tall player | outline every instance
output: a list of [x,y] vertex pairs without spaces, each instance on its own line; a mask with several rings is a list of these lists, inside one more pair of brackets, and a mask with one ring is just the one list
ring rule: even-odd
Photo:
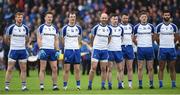
[[64,80],[63,85],[64,90],[68,89],[67,88],[67,85],[69,76],[70,66],[72,63],[74,66],[75,78],[76,80],[77,90],[80,90],[80,62],[81,58],[80,53],[80,46],[79,44],[81,39],[82,31],[81,27],[80,26],[76,24],[76,16],[75,12],[70,12],[68,16],[68,20],[69,20],[68,24],[63,27],[62,30],[62,40],[64,44],[64,59],[65,63],[64,63],[63,80]]
[[133,45],[132,41],[133,37],[133,28],[131,24],[129,24],[129,15],[127,13],[123,13],[121,17],[121,22],[120,26],[123,28],[124,32],[122,42],[122,50],[124,59],[126,64],[128,77],[128,84],[129,88],[132,88],[132,81],[133,75],[133,71],[132,64],[133,66],[134,53],[132,43]]
[[89,77],[88,90],[92,90],[92,83],[94,76],[98,63],[98,62],[100,63],[101,73],[101,81],[102,79],[101,85],[101,89],[103,90],[107,89],[105,88],[106,74],[106,68],[108,61],[108,43],[110,42],[111,28],[109,28],[107,24],[108,22],[108,15],[106,13],[102,13],[100,17],[100,23],[93,27],[92,32],[92,36],[93,48],[91,62],[92,60],[91,65],[91,69],[89,75]]
[[163,22],[159,24],[156,26],[156,30],[158,35],[159,49],[159,61],[160,59],[159,64],[159,88],[162,88],[163,86],[163,74],[165,66],[166,61],[169,61],[169,65],[170,75],[172,83],[171,87],[174,88],[176,87],[176,73],[175,68],[176,60],[176,56],[175,43],[178,39],[177,40],[178,36],[178,30],[176,25],[172,23],[171,22],[171,16],[170,11],[166,10],[164,10],[162,15],[163,19]]
[[134,32],[135,38],[134,40],[136,44],[137,42],[137,51],[138,67],[138,73],[139,85],[139,89],[142,89],[143,87],[142,81],[143,75],[143,68],[144,60],[147,64],[149,80],[150,89],[153,89],[154,88],[153,83],[153,64],[154,54],[152,44],[153,39],[154,39],[152,35],[154,34],[154,29],[153,25],[147,22],[148,18],[147,12],[143,11],[140,13],[139,20],[140,18],[140,23],[138,24],[134,27]]
[[118,15],[114,14],[112,14],[110,18],[110,22],[111,22],[109,26],[112,29],[111,40],[108,46],[108,51],[109,57],[108,62],[109,60],[107,67],[107,75],[108,85],[108,89],[112,89],[112,72],[113,62],[117,63],[116,64],[117,69],[118,71],[117,75],[118,83],[118,89],[122,89],[123,88],[122,83],[124,72],[123,54],[122,53],[121,45],[123,33],[123,31],[122,27],[119,26],[119,20]]
[[57,62],[57,58],[59,55],[59,38],[57,37],[59,37],[58,33],[59,35],[57,28],[52,24],[53,18],[53,14],[51,12],[47,12],[45,15],[44,20],[45,18],[45,23],[39,26],[37,33],[37,40],[40,51],[39,50],[40,66],[39,78],[40,82],[40,90],[44,90],[44,85],[45,71],[47,63],[47,61],[49,61],[52,71],[53,90],[59,90],[58,86],[57,85],[57,69],[58,71]]
[[8,67],[6,72],[5,81],[5,90],[8,91],[9,91],[10,79],[11,81],[13,69],[16,62],[17,60],[19,63],[20,68],[21,74],[20,72],[20,77],[22,81],[22,91],[24,91],[28,90],[26,86],[26,70],[28,53],[27,52],[26,47],[28,39],[29,31],[28,27],[26,25],[22,24],[23,18],[24,13],[18,12],[15,15],[15,24],[10,25],[7,29],[6,34],[6,38],[7,44],[10,44],[10,50],[8,56]]

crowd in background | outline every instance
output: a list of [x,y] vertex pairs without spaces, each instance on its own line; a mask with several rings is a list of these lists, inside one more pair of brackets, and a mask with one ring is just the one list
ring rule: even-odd
[[[129,13],[130,18],[130,22],[133,26],[134,25],[138,23],[138,15],[140,10],[143,9],[148,10],[149,14],[149,22],[153,24],[154,25],[156,25],[162,21],[161,14],[163,9],[169,9],[172,13],[172,20],[180,29],[180,0],[0,0],[0,36],[1,34],[0,43],[0,50],[2,50],[6,57],[7,55],[8,46],[4,45],[2,39],[2,37],[5,32],[6,27],[14,22],[14,15],[17,11],[21,11],[25,14],[23,23],[29,27],[30,31],[30,45],[34,45],[32,47],[36,46],[36,38],[35,33],[38,26],[44,22],[44,13],[48,11],[49,11],[53,12],[54,16],[54,23],[58,28],[60,32],[62,27],[62,26],[66,24],[67,22],[67,16],[68,12],[72,11],[76,11],[77,13],[77,23],[82,27],[83,31],[83,40],[87,42],[90,42],[89,36],[91,28],[98,22],[99,18],[99,13],[103,12],[107,12],[108,14],[115,13],[119,15],[120,17],[121,13],[125,12]],[[84,46],[83,46],[81,51],[88,52],[88,49]],[[89,54],[88,56],[82,57],[85,59],[91,59],[90,58]],[[154,45],[156,51],[159,47],[155,44],[154,43]],[[180,55],[180,51],[178,48],[176,53]],[[63,48],[61,44],[60,45],[61,49]],[[178,44],[176,48],[180,47]],[[88,62],[90,65],[89,61]]]

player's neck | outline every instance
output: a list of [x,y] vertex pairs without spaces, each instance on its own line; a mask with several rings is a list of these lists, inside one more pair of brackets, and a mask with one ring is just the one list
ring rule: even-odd
[[128,25],[128,23],[121,22],[122,25]]
[[142,22],[139,24],[144,25],[148,24],[146,23],[148,22]]
[[111,26],[116,27],[119,25],[117,24],[115,24],[111,23]]
[[74,23],[68,23],[69,26],[74,26],[76,24]]
[[169,25],[170,23],[170,21],[163,21],[163,22],[165,25]]
[[20,23],[16,22],[15,24],[20,27],[21,25],[22,27],[22,23]]
[[49,23],[45,22],[45,23],[47,26],[51,26],[52,24],[53,23]]
[[101,26],[105,27],[106,25],[107,24],[100,23]]

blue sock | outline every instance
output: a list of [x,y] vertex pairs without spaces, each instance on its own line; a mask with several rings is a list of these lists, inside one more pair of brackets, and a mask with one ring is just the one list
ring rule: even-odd
[[142,80],[139,80],[139,86],[142,86]]
[[118,87],[122,87],[122,81],[119,81],[118,83]]
[[63,87],[66,87],[67,86],[67,82],[63,82]]
[[101,87],[105,87],[105,81],[102,81],[101,85],[103,86]]
[[172,87],[176,87],[176,83],[173,79],[172,81],[171,84],[172,82]]
[[152,85],[153,87],[153,80],[151,80],[149,82],[151,87]]
[[112,86],[112,84],[109,80],[108,85],[108,86]]
[[160,88],[163,87],[163,81],[161,80],[159,80],[159,86]]
[[89,82],[88,86],[90,86],[91,88],[92,84],[92,80],[89,80]]
[[80,80],[78,80],[77,82],[76,80],[76,85],[79,86],[80,86]]

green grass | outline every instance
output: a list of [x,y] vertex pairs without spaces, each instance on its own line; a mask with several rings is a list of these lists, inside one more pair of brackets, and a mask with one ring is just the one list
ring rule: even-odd
[[133,77],[133,89],[128,89],[127,76],[125,76],[124,81],[125,85],[125,89],[120,90],[118,89],[117,88],[116,71],[114,69],[113,71],[113,89],[111,90],[100,90],[101,86],[101,80],[100,76],[96,76],[94,79],[93,84],[93,90],[89,91],[87,90],[88,80],[88,76],[86,75],[82,75],[81,78],[81,90],[79,91],[76,90],[76,83],[73,75],[70,75],[69,81],[68,83],[68,87],[67,91],[64,91],[62,88],[62,82],[63,84],[62,75],[62,71],[59,71],[58,81],[58,85],[60,88],[60,90],[58,91],[52,91],[52,85],[51,76],[47,75],[46,74],[45,83],[45,89],[44,91],[40,91],[39,89],[39,85],[38,74],[37,70],[32,70],[30,73],[30,77],[27,78],[27,86],[29,90],[30,91],[22,92],[21,89],[21,82],[20,80],[18,71],[14,71],[13,73],[13,77],[10,86],[10,90],[9,92],[5,92],[4,89],[4,81],[5,71],[0,71],[0,94],[164,94],[180,94],[180,78],[180,74],[177,74],[177,87],[179,87],[179,88],[171,89],[171,83],[169,75],[166,71],[164,77],[164,87],[163,89],[159,89],[158,86],[158,77],[156,74],[154,77],[154,81],[155,89],[149,89],[148,83],[149,85],[148,77],[145,73],[143,79],[143,86],[144,88],[142,90],[138,89],[138,85],[137,74],[134,74]]

